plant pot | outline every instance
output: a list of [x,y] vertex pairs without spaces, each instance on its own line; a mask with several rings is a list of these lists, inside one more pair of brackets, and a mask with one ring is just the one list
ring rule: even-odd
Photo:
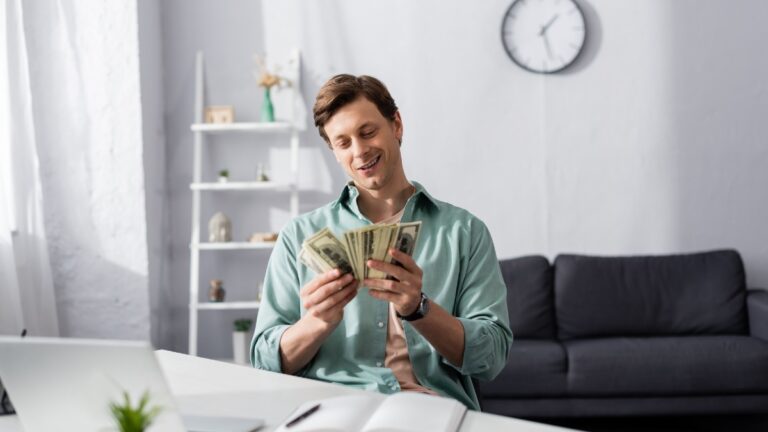
[[241,332],[235,331],[232,338],[233,346],[233,354],[234,362],[238,364],[249,364],[249,359],[250,343],[251,341],[249,332]]

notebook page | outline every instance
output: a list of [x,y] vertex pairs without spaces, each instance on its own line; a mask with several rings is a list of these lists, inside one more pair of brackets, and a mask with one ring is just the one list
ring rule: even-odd
[[384,400],[362,430],[364,432],[453,432],[457,430],[467,409],[464,405],[452,399],[411,392],[401,392],[388,397]]

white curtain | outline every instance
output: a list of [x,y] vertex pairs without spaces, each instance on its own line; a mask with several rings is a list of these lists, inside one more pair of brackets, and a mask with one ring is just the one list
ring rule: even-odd
[[27,49],[27,40],[24,33],[22,0],[4,0],[0,9],[0,334],[17,335],[25,328],[31,336],[57,336],[59,332],[57,312],[48,253],[48,248],[43,221],[43,201],[32,107]]

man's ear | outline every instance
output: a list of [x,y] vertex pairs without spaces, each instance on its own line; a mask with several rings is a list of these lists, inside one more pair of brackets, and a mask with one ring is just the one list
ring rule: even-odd
[[402,140],[403,132],[403,125],[401,116],[399,111],[400,110],[396,111],[394,115],[394,119],[392,123],[394,127],[395,136],[401,141]]

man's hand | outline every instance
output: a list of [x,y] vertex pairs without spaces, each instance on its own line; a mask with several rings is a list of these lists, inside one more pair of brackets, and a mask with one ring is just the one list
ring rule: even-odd
[[364,279],[363,284],[370,288],[369,294],[375,298],[391,302],[394,306],[396,311],[402,316],[406,316],[416,311],[421,300],[422,280],[423,273],[421,269],[415,262],[412,257],[392,247],[388,252],[395,260],[401,263],[402,267],[397,265],[375,260],[367,260],[368,267],[381,271],[396,279]]
[[317,276],[300,290],[300,300],[308,313],[287,329],[280,340],[281,368],[284,373],[294,374],[309,363],[316,354],[322,344],[338,325],[343,317],[343,308],[356,296],[358,283],[351,274],[341,275],[341,270],[335,269]]
[[343,309],[357,294],[358,283],[350,273],[342,275],[340,269],[335,269],[328,272],[318,275],[300,290],[300,298],[303,305],[308,312],[308,316],[320,322],[327,328],[335,328],[343,317]]

